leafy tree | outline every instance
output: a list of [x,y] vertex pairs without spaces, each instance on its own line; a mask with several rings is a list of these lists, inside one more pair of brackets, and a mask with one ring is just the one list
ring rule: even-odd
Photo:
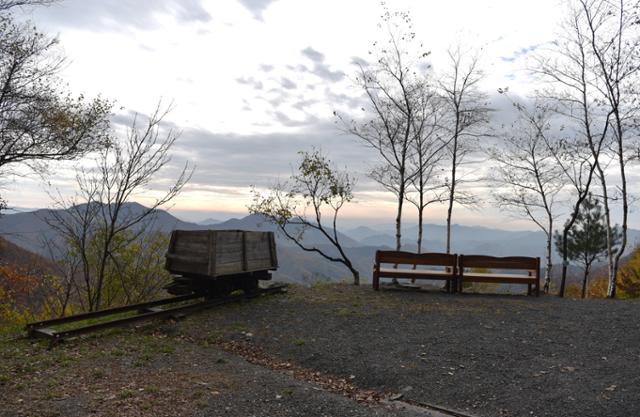
[[[293,174],[288,182],[276,184],[268,193],[260,193],[256,189],[252,189],[253,201],[248,208],[250,213],[264,216],[267,220],[276,225],[283,235],[292,241],[302,250],[316,253],[329,261],[343,264],[352,273],[354,285],[359,285],[359,272],[353,265],[340,242],[337,227],[337,222],[340,210],[353,199],[353,191],[354,181],[348,173],[334,168],[329,160],[318,149],[311,152],[299,152],[302,157],[298,167],[297,173]],[[320,233],[338,253],[334,255],[325,249],[304,243],[304,233],[308,230],[314,230]],[[325,213],[329,213],[329,228],[323,221]]]
[[640,246],[636,246],[630,256],[628,260],[620,269],[618,278],[620,294],[621,298],[636,298],[640,297]]
[[59,287],[54,277],[15,263],[1,263],[0,268],[0,328],[10,329],[17,325],[23,325],[32,320],[48,318],[56,313]]
[[[625,299],[640,298],[640,246],[636,246],[626,260],[621,265],[617,276],[618,288],[617,297]],[[599,297],[603,298],[607,296],[608,286],[609,282],[608,277],[602,277],[594,279],[589,287],[589,295],[593,297]]]
[[75,159],[91,151],[104,147],[108,143],[105,133],[108,127],[111,104],[103,99],[86,100],[83,96],[75,97],[65,91],[57,75],[66,61],[57,51],[58,40],[41,33],[29,23],[18,23],[9,11],[12,7],[52,3],[48,1],[26,1],[3,1],[0,5],[0,175],[5,176],[12,172],[12,166],[25,165],[42,173],[48,162]]
[[[588,277],[593,263],[599,260],[606,255],[608,250],[607,237],[607,226],[600,202],[590,194],[582,203],[580,210],[567,234],[566,247],[564,243],[563,235],[556,232],[555,237],[555,241],[558,251],[563,254],[565,246],[567,251],[566,255],[569,260],[581,264],[584,270],[581,297],[585,298],[586,294]],[[621,241],[620,231],[615,227],[610,232],[614,247]]]

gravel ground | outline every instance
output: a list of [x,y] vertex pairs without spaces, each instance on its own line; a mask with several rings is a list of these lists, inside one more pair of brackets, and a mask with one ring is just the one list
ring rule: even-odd
[[243,338],[242,331],[251,333],[250,341],[276,357],[313,369],[344,377],[355,376],[354,381],[361,388],[401,393],[408,400],[445,406],[480,416],[538,416],[623,417],[640,416],[640,303],[636,301],[572,300],[551,297],[499,296],[472,294],[453,295],[438,293],[391,291],[374,292],[369,288],[334,285],[307,289],[297,288],[289,295],[246,305],[240,309],[214,311],[191,324],[204,331],[217,323],[231,321],[238,331],[226,336]]
[[[451,295],[434,292],[380,291],[343,285],[329,285],[310,288],[293,287],[288,295],[278,295],[201,312],[177,323],[155,322],[134,329],[118,329],[67,343],[48,352],[44,344],[23,340],[0,339],[0,417],[29,416],[203,416],[428,416],[415,410],[394,410],[376,400],[393,394],[409,402],[434,404],[481,417],[506,416],[605,416],[640,417],[640,303],[635,301],[563,300],[553,297],[494,296],[469,294]],[[379,393],[373,401],[354,401],[374,391]]]

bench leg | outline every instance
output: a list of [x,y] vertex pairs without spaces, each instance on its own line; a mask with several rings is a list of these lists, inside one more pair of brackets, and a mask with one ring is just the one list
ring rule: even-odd
[[528,296],[532,295],[532,285],[530,284],[528,284],[528,290],[527,294]]
[[446,292],[448,293],[452,293],[452,287],[451,282],[452,281],[448,280],[446,282],[445,289],[446,287]]
[[540,291],[539,282],[536,286],[536,297],[539,297],[540,295]]
[[463,284],[462,279],[458,278],[457,280],[456,278],[456,283],[458,292],[461,294],[463,293]]
[[373,276],[372,283],[373,281],[373,288],[376,292],[377,291],[379,290],[379,275],[377,271],[374,271]]

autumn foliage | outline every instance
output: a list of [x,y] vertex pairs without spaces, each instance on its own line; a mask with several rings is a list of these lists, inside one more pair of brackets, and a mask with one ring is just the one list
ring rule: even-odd
[[2,264],[0,268],[0,328],[9,324],[20,325],[32,320],[51,316],[55,307],[55,298],[56,287],[54,278],[38,274],[30,271],[25,267],[13,264]]
[[[627,260],[621,267],[618,272],[617,281],[617,298],[626,299],[640,297],[640,246],[636,246]],[[600,277],[594,279],[589,287],[589,297],[597,298],[606,297],[608,285],[607,277]]]

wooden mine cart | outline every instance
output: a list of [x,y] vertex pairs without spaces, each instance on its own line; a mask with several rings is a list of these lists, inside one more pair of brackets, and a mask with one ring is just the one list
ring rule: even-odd
[[174,277],[174,281],[165,287],[170,294],[181,295],[194,292],[212,296],[227,294],[238,289],[250,292],[258,288],[258,280],[271,280],[270,272],[278,268],[274,232],[263,232],[236,230],[198,230],[192,231],[176,230],[172,232],[166,259],[166,268]]

